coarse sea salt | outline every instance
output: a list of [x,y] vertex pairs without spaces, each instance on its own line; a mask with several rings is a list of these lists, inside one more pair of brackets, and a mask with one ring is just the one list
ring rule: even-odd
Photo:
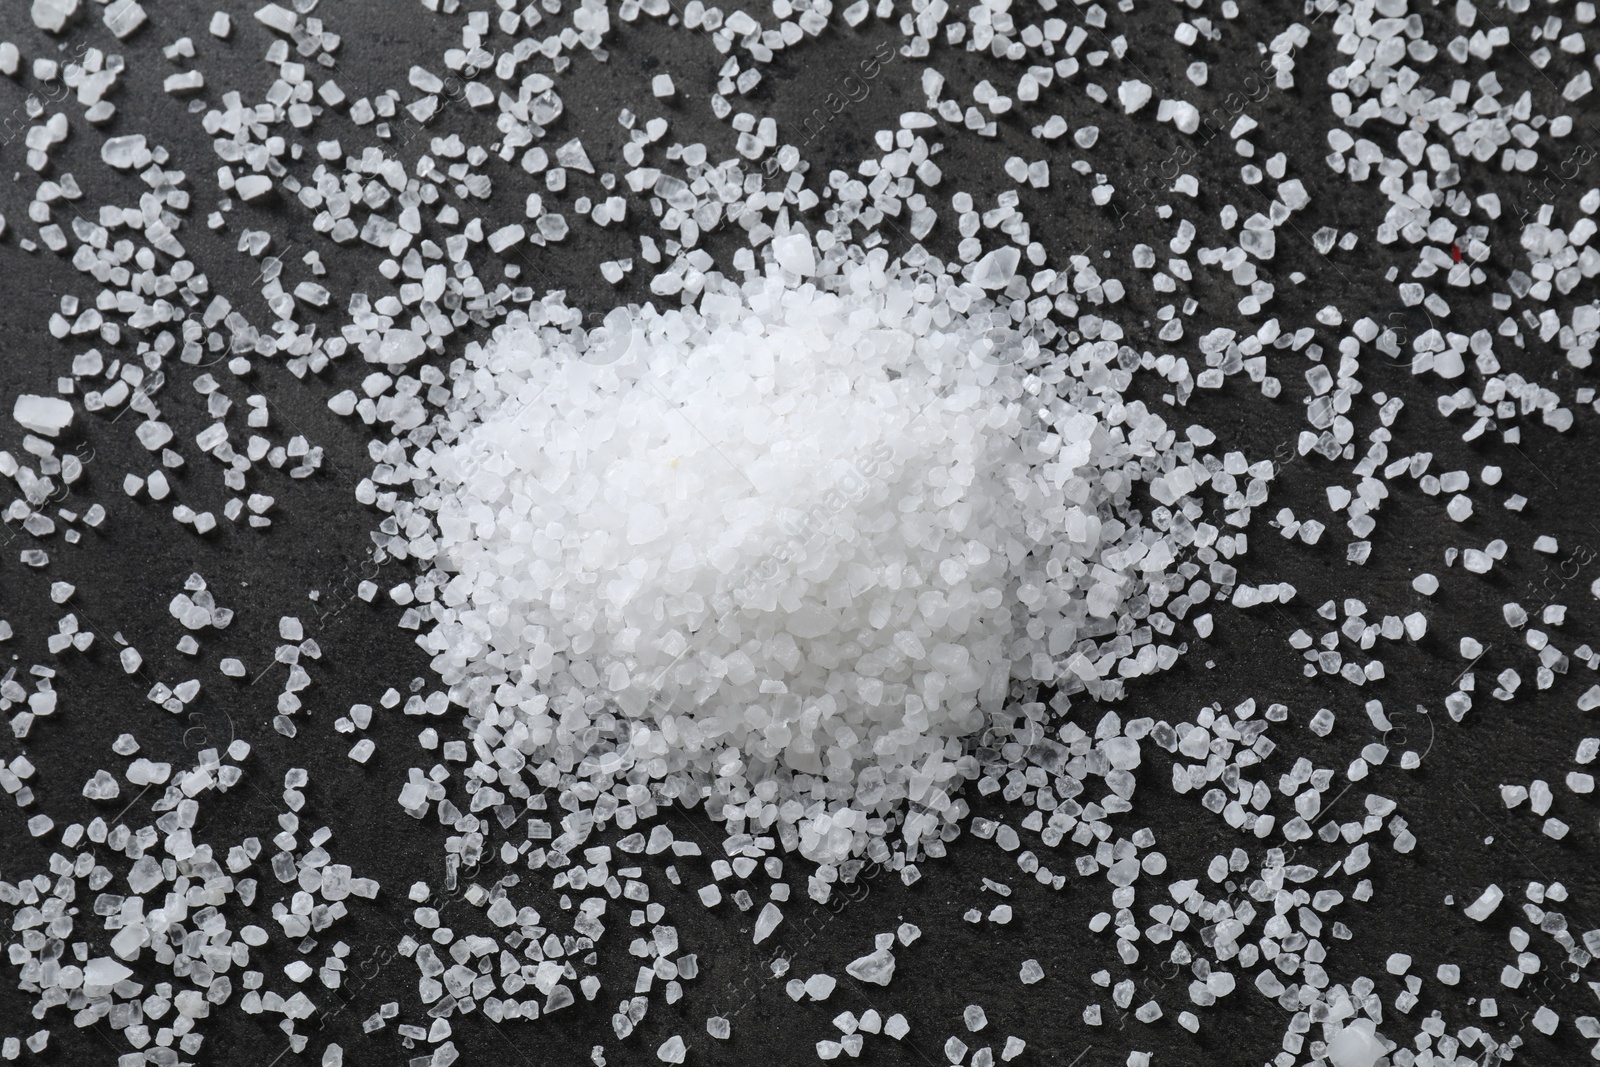
[[[616,776],[636,766],[739,831],[772,832],[813,861],[837,863],[883,839],[906,800],[925,808],[900,824],[911,845],[958,815],[950,793],[975,771],[962,746],[1001,711],[1014,684],[1042,682],[1114,696],[1097,667],[1097,639],[1117,634],[1129,601],[1176,559],[1173,545],[1128,515],[1135,448],[1169,447],[1174,434],[1138,404],[1108,403],[1103,367],[1117,346],[1086,343],[1046,388],[1034,371],[1054,355],[992,304],[985,289],[1005,286],[1018,257],[979,263],[976,282],[918,274],[878,252],[820,255],[806,233],[779,237],[767,272],[708,287],[697,308],[618,307],[588,334],[562,306],[548,303],[469,353],[437,442],[411,456],[431,482],[432,528],[413,538],[412,554],[439,565],[435,628],[420,639],[438,670],[514,765],[563,769],[582,763]],[[1171,664],[1177,650],[1131,663],[1135,673]]]

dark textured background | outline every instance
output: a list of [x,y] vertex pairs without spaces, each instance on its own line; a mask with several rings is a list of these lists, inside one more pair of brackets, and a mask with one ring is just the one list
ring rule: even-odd
[[[1421,844],[1405,858],[1374,837],[1376,899],[1336,909],[1356,937],[1329,945],[1333,981],[1374,974],[1387,1005],[1402,986],[1382,971],[1390,951],[1410,951],[1427,987],[1410,1024],[1383,1027],[1403,1041],[1435,1006],[1458,1028],[1473,994],[1500,998],[1490,1033],[1533,1040],[1526,1063],[1579,1063],[1587,1053],[1569,1020],[1596,1007],[1543,934],[1532,931],[1546,969],[1517,994],[1496,987],[1525,882],[1563,880],[1575,930],[1597,927],[1594,806],[1558,785],[1588,724],[1573,702],[1592,680],[1581,665],[1545,694],[1532,691],[1531,657],[1498,619],[1504,600],[1538,603],[1528,586],[1549,576],[1529,549],[1537,533],[1558,536],[1563,554],[1600,545],[1591,411],[1564,437],[1530,423],[1517,450],[1486,437],[1471,446],[1432,407],[1439,387],[1373,355],[1363,360],[1358,441],[1376,425],[1374,391],[1407,398],[1390,455],[1431,448],[1434,472],[1500,463],[1507,475],[1460,528],[1406,478],[1391,483],[1367,566],[1347,565],[1342,522],[1314,549],[1281,540],[1266,521],[1281,506],[1328,520],[1322,486],[1347,477],[1319,459],[1290,459],[1303,420],[1303,355],[1268,353],[1285,393],[1267,402],[1242,375],[1171,417],[1212,426],[1223,446],[1285,461],[1271,501],[1252,525],[1241,581],[1292,580],[1300,594],[1288,607],[1218,612],[1218,628],[1173,670],[1133,685],[1118,711],[1179,721],[1209,702],[1282,701],[1292,710],[1265,771],[1272,784],[1300,754],[1340,772],[1373,735],[1360,706],[1376,696],[1393,712],[1423,705],[1405,748],[1432,744],[1421,770],[1380,769],[1321,817],[1353,818],[1365,790],[1394,796]],[[270,531],[223,526],[207,538],[174,524],[165,506],[121,495],[122,474],[153,466],[133,435],[134,416],[80,415],[63,445],[88,459],[86,476],[62,506],[104,502],[111,517],[75,547],[52,538],[45,570],[17,562],[32,540],[9,524],[0,558],[0,613],[18,633],[0,652],[23,673],[35,662],[56,666],[62,707],[22,741],[0,737],[0,757],[25,752],[39,768],[34,809],[0,805],[0,878],[46,871],[50,847],[25,831],[32,810],[88,821],[98,809],[78,791],[98,767],[122,768],[109,744],[131,730],[149,758],[174,760],[239,735],[256,746],[240,787],[205,799],[198,837],[224,847],[250,834],[271,838],[285,769],[311,771],[303,828],[334,827],[330,851],[384,891],[318,940],[351,945],[344,995],[304,986],[320,1006],[306,1063],[336,1039],[354,1064],[402,1059],[392,1028],[365,1037],[360,1021],[389,999],[414,1023],[416,965],[391,953],[411,914],[405,890],[418,878],[442,885],[443,827],[410,821],[393,801],[408,766],[435,762],[413,742],[425,722],[379,710],[370,731],[378,752],[364,768],[344,758],[353,739],[331,729],[350,704],[434,682],[398,611],[354,599],[377,516],[352,498],[367,465],[364,428],[327,412],[326,398],[357,383],[367,368],[352,357],[301,383],[270,359],[242,386],[213,366],[240,413],[249,391],[271,399],[275,441],[299,432],[327,450],[324,473],[302,482],[263,468],[249,484],[278,498]],[[1000,1049],[1008,1032],[1030,1042],[1024,1063],[1120,1065],[1133,1047],[1167,1064],[1257,1064],[1276,1054],[1288,1017],[1244,983],[1189,1035],[1176,1026],[1189,982],[1150,944],[1133,976],[1167,1013],[1154,1027],[1120,1015],[1087,976],[1104,966],[1124,978],[1111,937],[1088,932],[1087,918],[1111,905],[1099,878],[1050,892],[1023,875],[993,844],[964,837],[909,890],[885,874],[828,908],[806,903],[802,863],[785,864],[796,897],[772,941],[751,947],[753,913],[699,907],[707,860],[680,860],[681,888],[647,866],[646,879],[703,969],[674,1007],[653,996],[649,1017],[625,1043],[611,1035],[609,1016],[633,988],[626,913],[612,905],[602,995],[548,1020],[497,1027],[477,1013],[451,1020],[464,1063],[578,1064],[601,1042],[613,1064],[646,1064],[667,1035],[684,1034],[694,1063],[809,1063],[838,1011],[904,1011],[914,1028],[904,1044],[869,1038],[864,1063],[940,1064],[947,1035]],[[1125,190],[1184,140],[1145,114],[1125,118],[1082,97],[1083,73],[1002,121],[995,142],[945,128],[944,194],[967,188],[992,205],[1006,154],[1052,160],[1053,187],[1021,194],[1035,234],[1057,258],[1086,248],[1130,288],[1116,314],[1136,347],[1167,348],[1139,324],[1188,292],[1202,304],[1178,352],[1213,325],[1236,325],[1239,290],[1206,268],[1176,294],[1152,294],[1129,266],[1132,244],[1167,240],[1185,213],[1201,228],[1195,245],[1221,243],[1220,206],[1264,209],[1225,137],[1203,146],[1189,165],[1203,192],[1165,223],[1150,206],[1125,218],[1094,207],[1069,162],[1081,155]],[[220,292],[264,322],[253,261],[232,249],[244,227],[269,230],[295,281],[306,248],[321,250],[336,301],[377,281],[371,248],[335,248],[310,230],[308,213],[279,204],[235,209],[219,235],[203,226],[218,197],[215,158],[196,116],[161,91],[163,45],[186,33],[196,42],[211,104],[229,87],[256,101],[274,76],[260,58],[271,38],[240,6],[230,42],[206,34],[211,5],[168,0],[132,40],[117,46],[95,17],[70,36],[128,56],[108,133],[149,132],[188,173],[195,201],[181,238]],[[1386,205],[1374,185],[1353,186],[1323,165],[1331,41],[1321,26],[1297,59],[1297,89],[1252,104],[1258,160],[1282,148],[1314,199],[1279,239],[1272,313],[1293,330],[1326,303],[1415,330],[1427,324],[1401,307],[1383,271],[1415,261],[1372,240]],[[617,27],[606,65],[582,55],[559,81],[568,109],[551,138],[582,134],[597,168],[621,168],[616,110],[629,104],[648,116],[650,74],[668,69],[679,85],[671,139],[707,141],[713,159],[733,154],[731,132],[703,104],[722,59],[702,34],[644,22]],[[64,257],[20,249],[34,177],[15,132],[0,157],[15,177],[0,193],[9,228],[1,243],[0,396],[51,391],[79,346],[52,341],[43,326],[63,294],[95,294]],[[1208,108],[1238,89],[1261,41],[1293,20],[1289,4],[1252,5],[1219,42],[1184,51],[1171,38],[1180,7],[1155,3],[1111,19],[1143,77]],[[315,12],[345,38],[336,75],[352,98],[404,83],[411,62],[434,67],[459,25],[410,3],[342,0]],[[1433,628],[1421,644],[1382,643],[1389,679],[1361,691],[1326,677],[1308,680],[1285,637],[1298,626],[1320,635],[1319,603],[1359,595],[1377,615],[1425,609]],[[837,28],[770,65],[754,105],[779,119],[782,140],[803,140],[798,123],[894,29],[870,20],[858,31]],[[1162,881],[1201,875],[1213,854],[1271,844],[1237,837],[1189,797],[1170,793],[1166,760],[1148,749],[1134,808],[1120,827],[1152,826],[1171,864]],[[872,153],[871,134],[921,102],[919,61],[895,57],[855,102],[806,145],[813,182]],[[578,223],[563,247],[535,253],[524,277],[600,314],[615,299],[594,264],[636,249],[633,224],[603,232]],[[270,728],[283,667],[252,684],[219,676],[218,658],[239,655],[256,675],[267,664],[283,614],[299,615],[324,650],[293,741]],[[187,449],[173,499],[222,514],[221,471],[187,444],[209,421],[189,385],[196,371],[173,362],[159,404]],[[230,1006],[206,1022],[202,1062],[255,1067],[294,1061],[272,1015],[245,1017]],[[143,185],[98,163],[99,137],[78,117],[48,176],[71,170],[93,204],[135,202]],[[238,617],[191,661],[173,648],[182,631],[165,606],[195,570]],[[887,991],[844,980],[843,965],[904,919],[924,929]],[[1526,810],[1504,812],[1496,785],[1540,777],[1557,784],[1557,813],[1574,827],[1563,843],[1543,838]],[[60,1008],[45,1063],[111,1062],[127,1044],[107,1028],[78,1035]],[[1462,632],[1488,644],[1475,708],[1459,726],[1443,716]],[[827,970],[843,980],[828,1003],[793,1005],[764,966],[782,943],[793,955],[792,977]],[[1588,587],[1600,571],[1589,563],[1553,597],[1572,606],[1562,645],[1598,640]],[[1533,343],[1501,361],[1570,398],[1573,374],[1553,347]],[[1499,535],[1513,546],[1509,561],[1481,580],[1442,567],[1447,545],[1480,546]],[[1097,120],[1101,142],[1088,153],[1028,136],[1047,102],[1074,126]],[[1013,67],[942,48],[933,59],[959,94],[982,77],[1015,79]],[[68,608],[99,635],[93,651],[54,662],[43,644]],[[206,683],[191,717],[171,717],[143,699],[152,679]],[[0,30],[30,61],[54,48],[17,1],[0,12]],[[982,876],[1010,882],[1017,919],[1007,928],[961,921],[969,906],[992,907]],[[39,1027],[9,968],[0,992],[0,1034],[27,1035]],[[1491,231],[1490,290],[1520,263],[1514,210]],[[1510,52],[1495,61],[1505,83],[1534,90],[1537,111],[1555,112],[1555,89]],[[500,166],[488,219],[520,216],[520,173]],[[455,103],[431,124],[487,144],[490,123]],[[1308,235],[1325,223],[1362,236],[1356,252],[1317,256]],[[1464,919],[1458,906],[1495,881],[1508,901],[1482,926]],[[711,853],[717,832],[696,813],[668,812],[667,824]],[[1497,323],[1486,304],[1452,291],[1455,329]],[[1482,683],[1511,664],[1526,678],[1517,701],[1500,705]],[[0,110],[14,115],[36,83],[28,74],[0,81]],[[147,666],[130,679],[116,666],[113,632],[139,646]],[[1555,1040],[1541,1038],[1526,1021],[1544,999],[1565,1016]],[[309,131],[358,148],[371,140],[335,115]],[[296,954],[277,939],[251,961],[276,975]],[[1462,964],[1463,983],[1444,997],[1431,975],[1446,960]],[[1314,738],[1304,724],[1320,706],[1340,714],[1332,737]],[[1509,193],[1523,184],[1479,168],[1464,184]],[[960,1010],[979,1002],[991,1021],[983,1035],[966,1035]],[[1193,57],[1211,62],[1211,85],[1197,91],[1181,77]],[[1310,841],[1299,859],[1326,867],[1347,850]],[[1421,569],[1446,577],[1431,602],[1408,586]],[[709,1041],[703,1019],[731,1013],[733,1041]],[[518,890],[546,915],[558,909],[533,876]],[[48,584],[61,579],[78,585],[67,609],[49,603]],[[74,937],[103,938],[83,896]],[[1108,1022],[1096,1031],[1080,1022],[1087,1002],[1105,1003]],[[133,826],[149,821],[148,802],[124,787]],[[1080,697],[1071,714],[1091,729],[1103,710]],[[1025,988],[1016,972],[1032,956],[1048,977]],[[1497,505],[1513,490],[1532,500],[1520,518]],[[1056,871],[1072,872],[1071,844],[1044,858]],[[1141,886],[1139,912],[1166,897],[1162,885]],[[22,434],[7,417],[0,445],[18,453]],[[478,930],[459,902],[449,908],[458,932]],[[1568,211],[1592,174],[1558,191]],[[408,575],[391,563],[377,580],[385,588]],[[948,250],[953,216],[929,244]],[[1010,814],[973,796],[979,814]]]

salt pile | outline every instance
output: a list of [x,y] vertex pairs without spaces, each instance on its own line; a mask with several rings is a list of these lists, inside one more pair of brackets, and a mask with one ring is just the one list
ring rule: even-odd
[[[1110,341],[1086,344],[1063,362],[1000,309],[981,285],[835,246],[819,259],[804,231],[777,240],[775,261],[743,282],[710,284],[697,309],[618,308],[587,336],[576,313],[549,301],[468,354],[436,444],[413,453],[437,527],[412,539],[414,554],[439,564],[436,628],[421,639],[501,766],[621,776],[641,768],[672,797],[705,805],[734,834],[778,833],[785,848],[827,864],[865,853],[888,859],[883,839],[906,800],[919,806],[902,826],[910,846],[964,812],[951,793],[978,769],[964,741],[989,726],[1009,731],[1006,700],[1014,685],[1043,682],[1115,696],[1102,673],[1121,660],[1123,677],[1172,665],[1178,650],[1147,645],[1135,658],[1100,645],[1132,630],[1174,557],[1174,546],[1128,511],[1141,460],[1175,438],[1159,418],[1115,396],[1106,364],[1118,351]],[[995,289],[1009,283],[1016,254],[984,259],[972,273]]]

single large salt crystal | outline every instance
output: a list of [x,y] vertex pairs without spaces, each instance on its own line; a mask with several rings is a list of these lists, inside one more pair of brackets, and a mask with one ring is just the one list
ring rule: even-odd
[[97,957],[89,961],[84,967],[84,986],[89,987],[110,987],[132,975],[133,971],[110,957]]
[[255,11],[255,17],[258,21],[272,29],[285,34],[291,33],[297,24],[298,16],[293,12],[275,3],[270,3]]
[[809,235],[802,231],[774,239],[773,250],[780,268],[803,277],[813,274],[816,266],[815,257]]
[[1118,98],[1126,113],[1134,113],[1147,104],[1152,97],[1153,91],[1151,86],[1140,80],[1134,79],[1123,82],[1118,89]]
[[372,361],[382,363],[405,363],[417,358],[426,351],[426,346],[421,337],[411,330],[401,329],[391,329],[385,333],[375,350]]
[[1333,1067],[1373,1067],[1384,1054],[1384,1045],[1376,1036],[1374,1022],[1364,1019],[1358,1019],[1341,1029],[1328,1043],[1326,1055]]
[[79,0],[34,0],[31,10],[31,16],[36,26],[48,32],[57,33],[63,29],[67,20],[78,10]]
[[861,981],[886,987],[893,977],[896,967],[896,961],[894,955],[886,949],[878,949],[851,962],[846,968],[846,973]]
[[101,149],[102,161],[109,166],[119,169],[131,169],[145,165],[150,159],[145,134],[131,134],[123,136],[107,138],[103,143]]
[[251,201],[262,198],[272,190],[272,182],[270,178],[264,175],[247,175],[237,179],[234,188],[242,200]]
[[69,426],[73,419],[73,408],[64,399],[27,394],[17,396],[13,409],[13,419],[25,429],[32,433],[54,437]]
[[769,901],[758,915],[755,927],[753,940],[755,944],[759,944],[772,934],[783,919],[782,911],[774,904]]
[[1467,907],[1466,912],[1468,917],[1481,922],[1490,916],[1497,908],[1503,899],[1504,893],[1497,885],[1491,884],[1483,892],[1474,903]]
[[975,265],[973,271],[973,282],[986,289],[1004,289],[1015,275],[1020,262],[1020,251],[1012,245],[986,253]]

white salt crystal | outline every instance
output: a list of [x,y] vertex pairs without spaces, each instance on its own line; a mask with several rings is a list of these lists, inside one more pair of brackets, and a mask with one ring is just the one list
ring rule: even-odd
[[1370,1019],[1358,1019],[1341,1028],[1328,1042],[1326,1055],[1333,1067],[1373,1067],[1384,1054],[1384,1045],[1376,1038],[1375,1026]]
[[248,202],[260,199],[272,191],[273,185],[272,180],[264,175],[251,174],[238,178],[235,184],[234,189],[242,199]]
[[287,35],[292,32],[298,21],[297,15],[276,3],[270,3],[255,11],[255,18],[264,25],[276,31]]
[[805,993],[814,1001],[826,1000],[834,990],[838,981],[830,975],[823,973],[813,974],[813,975],[804,982]]
[[129,169],[143,166],[151,159],[146,144],[146,138],[142,133],[106,138],[101,147],[101,159],[108,165],[118,169]]
[[1122,82],[1118,89],[1118,98],[1126,113],[1134,113],[1147,104],[1151,98],[1153,93],[1152,87],[1145,82],[1135,79]]
[[1483,891],[1474,903],[1467,907],[1466,913],[1468,917],[1481,922],[1494,912],[1504,897],[1503,891],[1496,885],[1492,884]]
[[64,399],[20,393],[13,404],[13,419],[24,429],[32,433],[54,437],[71,425],[73,418],[72,405]]
[[784,918],[782,912],[775,904],[768,902],[763,907],[757,918],[754,931],[754,943],[759,944],[771,935]]
[[1019,264],[1021,255],[1020,250],[1011,245],[988,253],[978,261],[973,270],[973,280],[985,289],[1001,289],[1006,287],[1015,275]]
[[80,0],[33,0],[31,11],[32,20],[38,28],[54,33],[60,32],[69,18],[76,13]]
[[896,963],[894,955],[886,949],[881,948],[869,954],[858,958],[846,966],[846,973],[861,981],[886,987],[892,979],[895,971]]
[[104,23],[118,39],[126,39],[146,22],[146,13],[137,0],[113,0],[106,9],[103,15]]
[[107,957],[96,957],[83,966],[83,981],[86,986],[106,989],[132,976],[133,971],[114,960]]
[[816,261],[811,241],[807,234],[803,231],[777,238],[773,242],[774,254],[780,266],[785,270],[803,277],[811,275],[815,270]]

